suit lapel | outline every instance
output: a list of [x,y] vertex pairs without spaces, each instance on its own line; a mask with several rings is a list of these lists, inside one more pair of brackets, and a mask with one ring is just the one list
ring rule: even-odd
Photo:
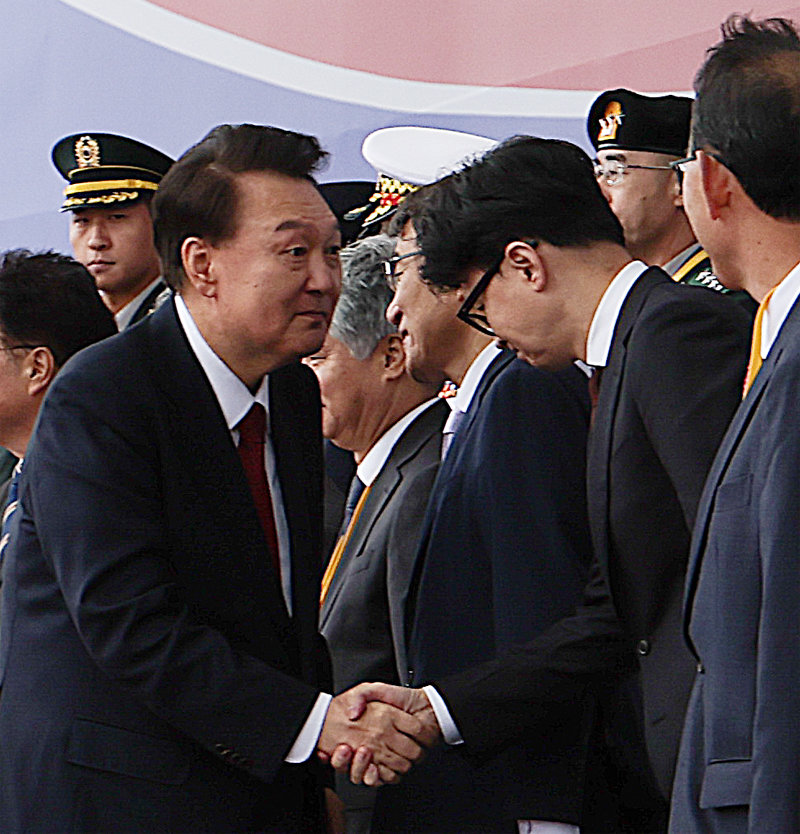
[[213,504],[221,516],[232,519],[231,526],[239,531],[239,538],[231,545],[238,548],[239,559],[245,559],[248,572],[255,580],[254,591],[265,594],[264,608],[282,634],[288,628],[288,618],[280,589],[266,553],[267,546],[240,461],[220,407],[208,380],[192,351],[177,318],[174,301],[170,300],[141,324],[150,332],[149,352],[152,375],[162,392],[169,411],[169,424],[176,454],[181,458],[185,475],[191,482],[201,512],[204,505]]
[[353,560],[360,554],[372,530],[404,478],[404,468],[418,453],[430,436],[432,425],[437,424],[440,431],[446,405],[441,401],[427,409],[408,426],[399,439],[373,484],[372,488],[354,528],[333,581],[331,589],[322,608],[320,626],[324,625],[334,608]]
[[696,589],[717,489],[723,477],[743,435],[750,423],[774,372],[781,360],[785,345],[800,338],[800,299],[793,306],[772,348],[757,375],[749,392],[735,413],[716,455],[708,475],[698,509],[691,545],[684,602],[684,628],[687,635],[693,599]]
[[671,279],[660,270],[650,268],[637,279],[624,302],[614,329],[607,365],[603,371],[598,400],[589,437],[587,463],[587,481],[589,517],[593,543],[604,570],[608,571],[609,487],[609,478],[612,438],[627,358],[627,345],[629,337],[649,294],[655,286]]

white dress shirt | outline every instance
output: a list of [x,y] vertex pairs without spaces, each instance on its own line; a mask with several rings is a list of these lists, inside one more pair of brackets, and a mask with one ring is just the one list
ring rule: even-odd
[[356,471],[358,477],[366,487],[370,487],[383,468],[398,441],[406,429],[418,416],[438,402],[438,398],[434,398],[424,402],[417,406],[392,425],[375,443],[363,458]]
[[[180,295],[175,295],[175,302],[179,320],[192,350],[207,377],[221,408],[234,445],[238,444],[239,434],[235,427],[248,412],[255,401],[263,405],[267,413],[267,435],[265,439],[265,469],[269,484],[278,542],[283,597],[290,615],[292,611],[291,586],[291,557],[289,532],[283,505],[281,488],[277,473],[274,453],[270,439],[268,375],[264,377],[257,391],[254,395],[213,350],[204,339]],[[305,723],[285,760],[290,763],[299,763],[307,760],[314,751],[331,701],[331,695],[321,692]]]
[[770,299],[763,315],[762,323],[760,353],[762,360],[766,358],[789,312],[800,294],[800,263],[792,269],[778,285]]
[[623,305],[636,281],[649,268],[642,261],[632,261],[623,267],[612,280],[603,294],[593,316],[587,337],[586,350],[586,364],[595,368],[606,366],[617,322]]

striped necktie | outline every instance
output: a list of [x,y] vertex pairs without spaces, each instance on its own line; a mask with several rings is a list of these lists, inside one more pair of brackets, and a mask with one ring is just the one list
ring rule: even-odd
[[346,503],[344,518],[336,545],[323,577],[320,598],[320,606],[324,602],[342,558],[345,549],[349,541],[370,491],[371,487],[366,487],[356,474],[353,479]]
[[4,554],[10,539],[10,531],[12,519],[18,507],[18,485],[19,479],[22,469],[22,459],[16,465],[13,471],[13,476],[9,488],[7,502],[4,509],[2,517],[2,527],[0,533],[0,565],[2,565]]
[[453,410],[449,415],[443,429],[443,434],[441,452],[441,458],[443,461],[450,449],[458,431],[467,415],[467,411]]
[[743,389],[743,398],[746,396],[756,377],[762,365],[761,347],[762,337],[763,317],[771,298],[777,287],[775,286],[766,295],[758,307],[755,318],[753,332],[750,356]]

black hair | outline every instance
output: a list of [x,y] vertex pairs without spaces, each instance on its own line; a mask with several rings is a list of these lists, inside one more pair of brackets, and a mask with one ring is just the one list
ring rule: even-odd
[[17,345],[45,346],[49,348],[58,367],[62,366],[72,355],[86,346],[116,333],[117,329],[113,316],[100,297],[94,279],[85,267],[70,257],[49,251],[34,254],[27,250],[17,249],[0,254],[0,329],[5,348]]
[[424,277],[427,282],[443,289],[459,287],[466,279],[466,270],[476,267],[486,268],[500,257],[506,244],[515,239],[545,241],[559,247],[578,246],[607,241],[624,246],[623,230],[597,185],[591,160],[580,148],[566,141],[516,135],[475,161],[407,200],[406,221],[411,220],[417,232],[419,244],[425,255]]
[[696,100],[694,104],[690,150],[706,148],[718,152],[720,159],[735,175],[745,191],[760,209],[773,217],[800,220],[800,39],[792,22],[780,17],[756,22],[745,16],[732,15],[721,25],[722,40],[708,50],[707,58],[695,77]]
[[266,126],[244,124],[217,126],[197,144],[184,153],[171,167],[159,186],[153,205],[155,244],[161,258],[165,280],[174,289],[180,289],[184,279],[181,255],[182,242],[189,236],[202,237],[215,244],[232,237],[236,232],[237,200],[236,175],[251,171],[269,171],[295,178],[312,180],[312,175],[327,157],[315,137]]

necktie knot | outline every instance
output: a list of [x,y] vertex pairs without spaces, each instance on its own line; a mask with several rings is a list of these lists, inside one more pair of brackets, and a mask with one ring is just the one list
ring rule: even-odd
[[264,446],[266,430],[266,411],[264,407],[261,403],[255,401],[245,416],[237,425],[240,436],[240,445],[243,443],[257,443]]

